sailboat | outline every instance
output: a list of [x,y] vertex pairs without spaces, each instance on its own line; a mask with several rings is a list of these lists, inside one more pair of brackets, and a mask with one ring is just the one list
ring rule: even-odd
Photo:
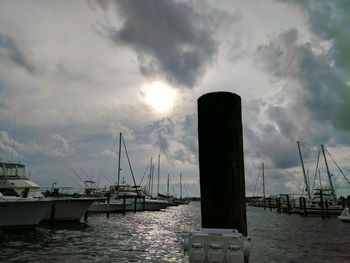
[[341,220],[342,221],[350,222],[350,211],[348,207],[346,208],[342,211],[342,212],[337,218]]
[[[111,185],[109,188],[109,192],[111,196],[109,208],[107,206],[107,202],[102,203],[100,202],[95,202],[90,206],[89,212],[106,212],[107,208],[110,212],[133,211],[152,210],[150,211],[160,210],[165,208],[169,206],[169,203],[167,201],[154,199],[143,191],[140,186],[137,186],[133,172],[130,160],[124,139],[121,132],[119,135],[119,149],[117,183],[116,185]],[[123,142],[124,148],[128,162],[130,171],[134,184],[133,186],[126,183],[125,180],[120,181],[121,161],[121,146]],[[150,176],[152,176],[153,181],[153,172],[154,168],[151,162]]]
[[[325,152],[325,148],[324,145],[321,145],[321,150],[323,155],[328,177],[329,187],[322,187],[314,190],[312,196],[308,180],[307,179],[299,142],[297,142],[303,173],[306,193],[305,203],[303,203],[300,198],[293,199],[291,202],[292,203],[291,212],[306,209],[307,213],[313,213],[317,214],[322,213],[327,210],[329,214],[340,214],[344,208],[340,201],[337,199],[332,180]],[[319,150],[316,168],[317,173],[320,155],[320,151]]]

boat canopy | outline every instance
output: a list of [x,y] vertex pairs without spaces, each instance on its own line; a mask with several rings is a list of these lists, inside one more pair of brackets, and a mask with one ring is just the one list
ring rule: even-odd
[[7,178],[17,178],[26,179],[25,166],[24,164],[13,162],[1,162],[0,165],[0,177],[2,177],[2,179]]

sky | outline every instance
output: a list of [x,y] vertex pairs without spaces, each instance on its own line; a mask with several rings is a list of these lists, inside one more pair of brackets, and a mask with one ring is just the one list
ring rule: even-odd
[[[26,163],[28,176],[42,187],[61,186],[82,187],[85,180],[92,179],[101,187],[115,183],[117,179],[119,133],[122,133],[136,182],[144,184],[148,176],[147,168],[152,157],[156,182],[160,154],[160,192],[165,192],[168,173],[171,181],[170,193],[179,194],[179,174],[183,174],[184,195],[199,196],[198,140],[197,133],[197,99],[208,92],[227,91],[240,95],[242,100],[246,193],[251,196],[261,193],[261,165],[263,161],[267,195],[282,193],[301,193],[305,185],[296,141],[300,141],[301,150],[310,184],[327,186],[325,165],[322,154],[319,163],[319,173],[315,172],[320,145],[324,144],[329,154],[327,158],[335,186],[346,194],[350,194],[346,181],[330,157],[334,159],[344,174],[350,178],[350,31],[350,2],[343,0],[328,1],[310,0],[237,0],[183,1],[92,0],[61,1],[47,0],[5,0],[0,2],[0,159]],[[121,156],[121,177],[132,184],[131,174],[123,146]]]

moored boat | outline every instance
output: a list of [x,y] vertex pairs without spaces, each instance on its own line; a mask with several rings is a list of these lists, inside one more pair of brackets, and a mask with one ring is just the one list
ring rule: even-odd
[[45,197],[41,191],[39,185],[30,180],[26,176],[25,165],[18,162],[8,162],[0,161],[0,192],[8,196],[13,196],[29,198],[35,198],[39,200],[43,200],[50,201],[52,204],[49,210],[46,214],[43,220],[66,221],[79,221],[87,211],[89,207],[95,200],[99,200],[101,198],[79,197],[63,197],[59,195],[58,190],[56,196],[50,197]]
[[24,198],[9,196],[3,196],[0,192],[0,227],[19,226],[29,226],[36,225],[40,222],[51,206],[51,202],[44,200],[39,200],[32,198]]
[[338,219],[340,219],[342,221],[350,222],[350,212],[349,208],[345,208],[342,212],[338,217]]

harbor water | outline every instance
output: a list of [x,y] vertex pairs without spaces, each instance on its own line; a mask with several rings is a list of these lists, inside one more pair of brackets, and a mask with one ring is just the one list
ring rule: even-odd
[[[112,214],[107,219],[105,214],[89,215],[88,221],[74,224],[55,224],[52,228],[48,225],[40,225],[34,228],[14,229],[0,229],[0,262],[188,262],[188,258],[184,255],[182,245],[182,236],[194,228],[200,226],[200,202],[192,202],[188,205],[183,205],[176,207],[171,207],[159,212],[144,212],[121,214]],[[247,207],[248,233],[252,240],[253,246],[251,251],[250,262],[302,262],[307,263],[320,262],[345,263],[350,262],[350,223],[341,222],[335,217],[328,218],[323,220],[319,217],[302,217],[298,215],[277,214],[276,212],[254,207]]]

